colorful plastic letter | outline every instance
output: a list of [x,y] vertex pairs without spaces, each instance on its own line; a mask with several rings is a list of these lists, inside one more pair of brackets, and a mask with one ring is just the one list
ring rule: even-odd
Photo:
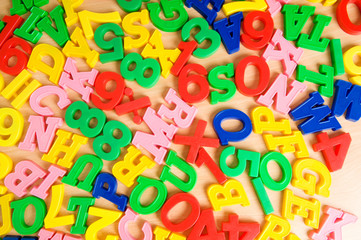
[[[242,141],[248,137],[251,134],[252,130],[252,124],[250,118],[243,112],[239,110],[235,109],[226,109],[217,113],[213,120],[213,127],[217,134],[219,139],[222,146],[228,145],[229,141],[236,142]],[[242,122],[242,129],[238,131],[225,131],[222,127],[222,122],[223,122],[230,119],[235,119],[241,122]]]
[[303,218],[306,225],[315,229],[318,229],[319,225],[320,211],[320,201],[313,199],[309,201],[305,199],[294,195],[292,191],[288,189],[285,189],[283,198],[282,211],[282,216],[288,219],[294,220],[295,215],[299,215]]
[[[98,70],[94,69],[88,72],[78,72],[76,65],[76,61],[71,58],[67,58],[67,60],[64,66],[64,70],[61,75],[60,77],[59,86],[60,86],[64,89],[70,88],[77,92],[81,95],[83,100],[88,103],[90,99],[90,95],[93,91],[93,88],[90,86],[93,86],[96,78],[98,74]],[[84,84],[87,83],[87,85]]]
[[346,73],[347,73],[353,76],[353,77],[350,78],[350,81],[355,84],[361,85],[361,66],[355,64],[354,59],[355,55],[360,56],[361,54],[361,46],[354,46],[346,51],[343,56],[344,63],[345,65],[345,69]]
[[79,7],[84,1],[85,0],[59,0],[59,2],[63,5],[66,15],[65,21],[68,27],[72,26],[73,25],[78,22],[78,16],[77,12],[74,11],[74,9]]
[[239,181],[232,179],[230,179],[222,186],[218,184],[213,184],[208,188],[207,193],[209,199],[214,210],[215,211],[220,211],[222,207],[227,206],[229,206],[239,204],[243,206],[249,206],[250,204],[246,193],[244,190],[243,186]]
[[290,41],[293,41],[297,40],[308,19],[314,14],[316,7],[314,6],[302,6],[287,4],[282,7],[282,12],[284,16],[284,35],[286,39]]
[[[65,63],[65,58],[63,54],[60,50],[55,47],[48,44],[40,44],[33,48],[27,67],[32,71],[35,72],[39,71],[49,76],[49,81],[55,84],[58,84],[59,79]],[[52,66],[44,62],[43,63],[43,59],[46,55],[52,58],[53,62]]]
[[[11,158],[7,155],[4,153],[0,152],[0,166],[2,170],[0,173],[0,180],[4,179],[12,170],[13,166],[13,162]],[[7,188],[4,186],[0,184],[0,195],[2,195],[6,193],[7,192]]]
[[22,38],[35,44],[39,41],[42,36],[42,32],[35,30],[36,26],[37,23],[48,14],[45,10],[43,10],[40,8],[36,7],[32,7],[30,10],[31,13],[24,23],[22,24],[20,28],[14,30],[14,34]]
[[207,123],[207,122],[203,120],[199,120],[196,128],[194,136],[175,135],[174,138],[173,142],[176,144],[190,145],[190,149],[186,160],[189,163],[194,163],[197,157],[199,149],[203,146],[216,148],[219,147],[219,139],[209,138],[207,138],[203,137]]
[[85,233],[87,228],[86,222],[88,218],[88,213],[90,206],[93,206],[95,202],[95,198],[85,197],[70,197],[69,202],[67,208],[68,211],[76,211],[78,205],[78,211],[75,223],[71,228],[70,232],[73,234],[83,234]]
[[155,235],[155,240],[168,240],[166,239],[173,240],[186,240],[186,237],[182,235],[176,233],[172,233],[168,230],[164,228],[158,226],[157,225],[153,231],[154,237]]
[[45,177],[46,173],[42,168],[35,163],[29,160],[25,160],[20,162],[15,166],[14,171],[15,172],[11,173],[5,177],[4,183],[7,188],[17,196],[21,198],[21,197],[25,196],[28,192],[28,188],[32,186],[36,181]]
[[48,169],[48,173],[49,172],[42,182],[39,186],[35,186],[30,192],[31,194],[44,200],[49,194],[48,191],[52,185],[56,182],[59,177],[61,177],[60,178],[64,176],[66,172],[65,170],[55,165],[51,165]]
[[112,169],[112,172],[115,177],[125,185],[130,188],[134,183],[134,180],[140,175],[147,169],[151,169],[155,166],[155,162],[143,154],[141,157],[142,152],[133,146],[129,146],[123,160],[115,164]]
[[[223,3],[224,5],[224,0],[185,0],[185,5],[189,8],[193,7],[195,9],[202,15],[204,19],[206,19],[209,25],[212,25],[217,16],[217,13],[221,10]],[[210,4],[214,5],[209,8]]]
[[336,93],[333,100],[332,107],[332,113],[336,116],[342,116],[346,112],[345,119],[352,121],[358,121],[361,116],[361,101],[360,103],[361,95],[361,86],[352,84],[346,81],[341,80],[337,80],[335,83]]
[[341,43],[340,39],[332,39],[330,42],[330,49],[331,55],[332,65],[334,69],[334,75],[337,76],[345,74],[345,70],[343,57]]
[[43,86],[37,89],[31,94],[30,98],[29,103],[33,111],[43,116],[51,116],[55,114],[50,107],[45,106],[41,103],[42,99],[46,98],[46,97],[51,95],[55,95],[59,98],[57,104],[60,109],[63,109],[70,105],[71,103],[66,92],[61,88],[56,86],[46,85],[48,86]]
[[283,240],[290,233],[291,227],[288,221],[285,219],[272,214],[265,216],[266,223],[261,231],[261,233],[257,236],[256,240],[269,240],[267,239]]
[[251,114],[251,118],[253,125],[253,131],[257,134],[261,134],[265,132],[266,131],[272,131],[281,132],[284,134],[291,134],[292,132],[289,120],[287,119],[281,119],[280,121],[276,121],[273,114],[272,110],[267,107],[264,107],[260,106],[262,107],[257,107],[253,109]]
[[[128,231],[127,229],[129,222],[136,221],[138,217],[138,214],[133,211],[132,209],[128,208],[125,212],[125,214],[121,219],[119,222],[118,229],[119,234],[122,240],[123,239],[136,240]],[[152,238],[152,230],[151,225],[147,222],[146,222],[143,224],[142,231],[144,235],[144,236],[143,240],[151,240]]]
[[290,114],[291,118],[296,121],[296,120],[307,119],[297,126],[302,132],[304,134],[315,133],[327,129],[331,129],[334,131],[341,128],[340,124],[336,118],[331,112],[331,109],[327,105],[323,105],[324,101],[320,94],[317,92],[313,92],[309,94],[310,97],[298,106],[291,111]]
[[159,117],[152,108],[148,107],[145,114],[143,118],[148,127],[152,130],[153,134],[150,134],[139,131],[137,131],[133,138],[132,143],[139,148],[141,146],[151,153],[155,157],[154,160],[156,163],[161,164],[167,152],[167,148],[169,148],[171,143],[170,141],[173,137],[178,128],[173,125],[168,124]]
[[[321,162],[317,160],[310,158],[302,159],[296,161],[293,166],[293,175],[292,184],[293,186],[303,190],[307,194],[312,196],[315,194],[320,195],[324,197],[329,197],[330,193],[329,189],[331,185],[331,176],[329,171],[325,165]],[[305,172],[304,174],[304,170],[315,172],[317,174],[316,176],[312,174]]]
[[277,77],[275,80],[265,93],[259,96],[256,102],[265,106],[270,107],[274,102],[275,97],[275,110],[283,114],[287,114],[291,110],[290,106],[298,94],[304,91],[307,87],[306,85],[298,81],[294,80],[290,83],[290,89],[287,94],[287,84],[288,80],[287,76],[281,73]]
[[[77,134],[73,134],[70,132],[58,129],[56,133],[57,137],[49,152],[42,156],[42,160],[49,162],[54,163],[67,168],[71,168],[73,164],[73,160],[78,151],[82,145],[87,144],[88,138],[81,136]],[[70,145],[66,145],[67,141],[71,138],[72,142]],[[59,157],[59,153],[64,153],[64,157]]]
[[175,108],[172,110],[162,104],[159,109],[157,113],[160,117],[165,117],[174,121],[175,125],[180,128],[188,128],[192,123],[196,115],[198,110],[196,107],[192,106],[189,105],[180,98],[177,96],[177,92],[174,89],[170,88],[165,98],[164,98],[167,103],[170,104],[174,104]]
[[300,60],[303,53],[303,51],[301,48],[297,48],[290,42],[285,39],[281,30],[277,29],[274,34],[269,44],[264,52],[262,56],[265,60],[271,60],[269,59],[275,60],[282,61],[283,68],[283,72],[286,76],[291,77],[293,73],[296,68],[297,64]]
[[[167,189],[163,182],[158,180],[153,179],[142,176],[139,176],[137,180],[138,183],[130,195],[129,204],[130,202],[130,207],[137,213],[145,215],[153,213],[157,211],[161,208],[165,201],[167,196]],[[140,199],[144,192],[151,187],[153,187],[157,189],[157,194],[153,200],[149,204],[145,206],[146,205],[141,204]]]
[[318,142],[313,145],[314,151],[321,151],[324,158],[327,166],[330,172],[336,171],[342,168],[345,159],[351,142],[351,137],[349,133],[344,133],[335,137],[331,138],[327,135],[324,131],[316,136]]
[[[20,109],[28,100],[31,94],[38,88],[42,85],[40,82],[34,79],[32,81],[32,75],[28,72],[29,71],[25,69],[17,76],[2,90],[1,95],[5,98],[9,100],[12,98],[11,105],[16,109]],[[25,88],[22,87],[25,86]],[[18,91],[21,90],[21,92]]]
[[341,228],[346,225],[351,223],[355,223],[357,220],[357,216],[353,215],[354,214],[347,213],[341,210],[333,208],[329,206],[326,206],[324,210],[325,215],[323,216],[322,223],[321,227],[316,231],[312,231],[309,233],[309,237],[314,240],[320,240],[327,239],[329,235],[330,236],[333,236],[333,239],[338,240],[342,240],[342,230]]
[[72,41],[68,41],[62,50],[65,56],[70,57],[76,57],[83,58],[87,61],[86,62],[90,68],[94,68],[95,64],[98,62],[99,58],[99,54],[96,50],[91,50],[84,36],[83,32],[81,28],[77,27],[75,29],[70,37]]
[[296,44],[299,47],[316,51],[323,52],[325,51],[330,41],[329,39],[323,38],[321,39],[322,32],[323,32],[325,27],[328,26],[331,21],[332,17],[324,15],[316,15],[316,16],[313,20],[314,26],[310,34],[309,35],[304,33],[301,34]]
[[[59,5],[53,9],[49,14],[52,20],[52,22],[49,17],[45,17],[40,20],[37,24],[38,29],[41,31],[45,32],[61,47],[63,47],[68,40],[70,40],[69,33],[63,16],[64,14],[64,8]],[[54,24],[55,28],[51,25],[54,21]]]
[[210,100],[211,104],[216,104],[219,102],[224,102],[228,101],[232,99],[236,93],[236,87],[233,81],[219,78],[220,75],[223,74],[228,78],[230,78],[234,77],[234,68],[233,63],[229,63],[229,64],[221,66],[218,66],[214,68],[209,72],[208,77],[209,85],[213,88],[217,89],[222,90],[222,93],[217,91],[211,91],[210,94]]
[[296,158],[301,158],[308,157],[309,155],[309,151],[308,153],[307,147],[300,131],[292,131],[291,135],[278,136],[274,136],[271,134],[264,134],[263,137],[266,144],[268,150],[274,151],[275,150],[279,147],[279,149],[282,154],[290,152],[295,153]]
[[49,150],[53,140],[55,136],[55,132],[58,128],[62,126],[63,122],[63,118],[49,117],[46,120],[47,128],[45,125],[44,120],[45,120],[43,116],[30,115],[28,120],[30,124],[27,132],[23,142],[19,143],[18,148],[24,150],[30,151],[34,151],[36,146],[35,140],[37,140],[38,147],[40,152],[47,153]]
[[0,202],[1,214],[2,224],[0,227],[0,234],[1,236],[5,235],[11,231],[12,229],[12,223],[11,214],[10,201],[11,203],[14,199],[14,195],[11,193],[1,196],[0,197]]
[[[67,176],[65,176],[62,180],[63,183],[73,186],[76,186],[81,189],[89,192],[92,191],[93,187],[93,183],[95,180],[96,176],[100,173],[102,168],[103,168],[103,163],[101,159],[95,155],[87,154],[80,157],[79,157],[70,171]],[[80,174],[82,174],[84,169],[85,169],[88,164],[92,165],[85,179],[81,181],[79,179]]]
[[[160,176],[160,180],[164,182],[168,181],[178,188],[184,192],[188,192],[192,190],[194,188],[197,181],[197,174],[194,168],[189,164],[179,157],[177,156],[176,152],[170,150],[166,161],[167,166],[164,166]],[[186,180],[183,180],[173,173],[171,171],[172,166],[175,166],[186,175]]]
[[243,19],[243,15],[241,11],[230,16],[229,15],[229,19],[225,18],[222,19],[218,21],[214,22],[213,27],[220,35],[223,43],[229,55],[239,51],[240,41],[240,35],[241,23]]
[[[89,210],[89,215],[93,216],[100,217],[100,219],[90,224],[86,231],[85,236],[85,240],[97,240],[99,239],[97,235],[100,230],[116,222],[123,214],[122,212],[116,211],[100,208],[94,207],[90,207]],[[106,235],[106,239],[117,240],[120,238],[116,235],[112,235],[108,234],[110,235]]]
[[128,197],[125,195],[117,195],[117,182],[116,178],[112,175],[108,173],[100,173],[97,177],[95,181],[94,188],[92,193],[93,197],[98,198],[102,197],[115,204],[120,211],[124,212],[126,209],[128,201]]
[[150,37],[150,33],[148,29],[143,26],[139,26],[136,22],[140,22],[141,25],[145,25],[149,24],[150,21],[149,16],[149,11],[145,9],[141,10],[143,11],[130,13],[123,18],[122,27],[125,33],[129,34],[127,35],[139,36],[139,38],[135,39],[134,38],[129,36],[125,37],[124,38],[124,50],[129,50],[135,48],[140,48],[147,44]]
[[319,86],[318,90],[320,94],[326,97],[332,97],[333,93],[334,70],[334,68],[327,65],[320,65],[319,68],[319,73],[308,70],[305,65],[298,65],[297,70],[296,79],[301,82],[308,81],[319,85]]

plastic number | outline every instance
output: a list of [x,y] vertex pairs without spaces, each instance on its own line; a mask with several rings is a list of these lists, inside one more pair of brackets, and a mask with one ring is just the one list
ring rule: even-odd
[[[178,83],[178,85],[179,93],[183,100],[184,100],[189,103],[193,103],[200,102],[204,100],[208,97],[209,93],[209,84],[207,80],[204,76],[208,75],[207,74],[207,70],[201,65],[197,64],[187,64],[182,70],[179,76]],[[188,91],[188,86],[191,84],[196,84],[198,85],[200,90],[197,94],[190,94]],[[189,75],[189,74],[192,70],[196,72],[201,75]]]
[[119,12],[98,13],[93,12],[86,10],[84,10],[78,13],[78,14],[81,25],[84,32],[84,36],[89,40],[93,38],[94,36],[94,31],[93,31],[91,22],[100,23],[115,23],[119,24],[121,22],[121,18]]
[[[101,49],[105,50],[109,50],[114,49],[114,51],[109,53],[100,54],[100,61],[103,63],[108,63],[108,62],[121,60],[124,56],[123,46],[123,42],[121,36],[125,36],[123,31],[119,25],[114,23],[106,23],[108,24],[104,24],[97,28],[94,38],[95,42]],[[114,38],[109,41],[104,40],[104,36],[109,32],[113,32],[117,37]]]
[[[179,0],[160,0],[160,3],[150,3],[146,5],[149,11],[151,20],[154,25],[161,30],[167,32],[173,32],[177,31],[187,22],[188,18],[188,14],[184,7],[183,1]],[[163,13],[164,17],[171,20],[164,20],[160,18],[160,13],[163,8]],[[178,17],[174,19],[174,17]]]
[[190,32],[191,34],[192,29],[197,28],[201,29],[199,31],[194,37],[200,45],[203,41],[207,40],[211,43],[208,48],[204,49],[200,48],[197,48],[193,53],[193,55],[199,58],[206,58],[210,56],[215,53],[218,49],[221,43],[221,38],[219,34],[215,31],[211,29],[209,29],[209,26],[206,20],[202,18],[195,18],[189,21],[183,26],[181,34],[182,38],[183,41],[187,41],[190,37]]
[[264,11],[266,10],[268,6],[266,2],[263,0],[256,0],[252,1],[237,1],[228,3],[223,5],[222,9],[226,16],[228,16],[238,12],[245,12],[257,10],[260,11]]
[[[29,43],[22,39],[14,37],[5,42],[0,51],[0,70],[4,72],[13,76],[17,76],[26,66],[28,62],[28,58],[27,54],[30,55],[32,48]],[[16,57],[16,64],[14,65],[9,63],[10,58],[13,58],[11,57]],[[15,48],[19,46],[23,51],[17,48]]]
[[[87,137],[94,137],[98,135],[102,130],[106,120],[106,115],[100,110],[96,108],[89,109],[88,105],[81,101],[76,101],[69,106],[66,112],[65,116],[65,120],[68,126],[72,128],[79,128],[83,135]],[[96,119],[97,121],[96,126],[90,126],[91,119]],[[80,118],[76,118],[76,114],[80,110],[81,114]]]
[[[103,72],[99,74],[95,82],[94,87],[97,94],[91,93],[91,100],[96,107],[105,110],[110,110],[115,108],[121,101],[123,97],[124,93],[125,85],[125,81],[121,75],[114,72]],[[107,90],[107,86],[109,82],[115,82],[115,88],[111,90],[112,91]],[[101,99],[108,100],[110,101],[104,101]]]
[[[22,135],[24,124],[24,120],[22,114],[18,111],[14,109],[10,108],[1,108],[0,111],[0,146],[12,146],[14,145],[18,142]],[[4,121],[10,116],[12,123],[10,126],[7,126],[7,123]]]
[[[247,96],[256,96],[262,93],[267,87],[269,83],[270,77],[270,71],[268,66],[264,59],[260,57],[254,56],[249,56],[247,57],[242,59],[237,66],[235,76],[235,82],[238,89],[241,93]],[[248,65],[253,65],[258,68],[259,74],[259,83],[257,87],[255,88],[248,88],[245,83],[245,70]]]
[[2,23],[3,26],[2,26],[0,34],[0,47],[10,38],[13,36],[13,33],[16,28],[21,27],[19,26],[23,23],[24,19],[17,15],[13,15],[15,16],[4,16],[0,24]]
[[356,35],[361,33],[361,25],[357,24],[354,24],[350,19],[347,9],[349,4],[355,4],[359,10],[360,12],[361,8],[361,1],[359,0],[341,0],[337,7],[336,15],[339,26],[341,27],[343,31],[349,34]]
[[[255,11],[247,14],[242,24],[242,27],[244,32],[241,36],[241,40],[244,46],[250,49],[254,50],[258,50],[263,48],[270,40],[273,34],[274,24],[273,20],[271,16],[268,12]],[[253,25],[255,21],[262,21],[263,27],[261,30],[255,29]]]
[[[94,152],[102,159],[110,161],[114,160],[119,157],[121,152],[120,148],[127,146],[130,142],[132,138],[132,134],[130,130],[127,126],[122,123],[118,121],[113,120],[106,123],[103,130],[103,135],[99,136],[94,139],[93,146]],[[117,129],[121,131],[122,135],[121,138],[117,138],[114,133]],[[111,149],[108,151],[104,149],[104,145],[108,145]]]
[[[137,53],[133,52],[125,56],[125,57],[121,63],[120,70],[124,78],[131,81],[136,80],[139,85],[145,88],[150,88],[154,86],[158,82],[160,75],[161,70],[159,64],[156,60],[151,58],[147,59],[143,59],[141,55]],[[152,74],[149,76],[145,76],[147,70],[152,69]],[[132,64],[136,64],[135,69],[131,70],[129,69]]]
[[127,12],[134,12],[139,10],[142,4],[142,0],[117,0],[117,2],[122,9]]

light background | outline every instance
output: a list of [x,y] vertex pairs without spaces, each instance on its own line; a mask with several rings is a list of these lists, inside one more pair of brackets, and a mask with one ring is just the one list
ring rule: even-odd
[[[361,166],[358,151],[361,146],[361,129],[358,122],[346,121],[343,116],[338,118],[342,126],[342,131],[351,133],[352,142],[342,170],[332,173],[332,184],[329,198],[313,196],[321,202],[321,207],[328,205],[361,216],[361,208],[359,202],[361,198]],[[212,126],[212,121],[216,113],[224,109],[233,108],[241,110],[250,116],[251,110],[259,105],[255,102],[255,98],[247,97],[237,92],[234,98],[228,102],[211,105],[208,99],[200,103],[194,104],[199,110],[195,121],[189,129],[179,130],[178,134],[193,135],[199,118],[208,122],[205,137],[217,137]],[[251,205],[247,207],[237,205],[224,208],[215,214],[218,230],[222,222],[228,220],[228,214],[234,212],[238,214],[241,221],[257,221],[263,226],[265,217],[246,170],[241,176],[235,178],[243,184]],[[353,46],[361,44],[360,37],[346,34],[339,27],[336,18],[336,5],[327,8],[318,3],[310,3],[304,0],[295,0],[292,4],[317,6],[315,14],[321,14],[332,16],[332,21],[322,34],[323,38],[341,38],[343,53]],[[263,51],[250,51],[241,44],[240,51],[229,56],[222,44],[215,54],[206,59],[191,58],[189,62],[202,64],[209,71],[216,66],[234,63],[235,68],[242,58],[251,55],[261,56]],[[152,102],[152,107],[156,110],[160,107],[169,88],[178,90],[176,77],[170,75],[167,80],[161,77],[156,86],[150,89],[144,89],[134,82],[126,81],[127,86],[134,89],[136,98],[148,95]],[[206,192],[207,187],[217,182],[206,167],[197,168],[194,164],[198,175],[198,180],[195,188],[191,193],[199,200],[202,209],[211,208]],[[29,159],[47,169],[50,164],[41,160],[42,153],[37,150],[33,152],[22,151],[15,147],[0,147],[0,151],[9,155],[15,164],[25,159]],[[310,70],[317,71],[320,64],[332,65],[329,48],[323,53],[305,50],[300,62]],[[77,10],[87,10],[97,12],[104,12],[119,11],[123,19],[126,14],[118,5],[115,0],[86,0]],[[245,141],[230,144],[236,148],[260,152],[265,155],[267,150],[261,135],[252,133]],[[157,213],[140,217],[137,222],[129,225],[130,232],[136,237],[141,238],[140,228],[145,220],[150,222],[153,228],[157,225],[163,226],[160,217],[160,210]],[[118,120],[126,124],[132,130],[133,136],[137,130],[150,131],[144,122],[139,126],[132,122],[132,114],[117,116],[114,111],[105,111],[109,120]],[[302,217],[296,216],[294,221],[289,220],[292,227],[292,232],[296,234],[302,239],[307,239],[307,232],[312,229],[304,224]],[[70,196],[92,196],[87,192],[65,184],[66,194],[60,215],[68,214],[66,207]],[[360,239],[361,234],[360,221],[355,224],[348,225],[343,228],[343,240]],[[162,32],[162,38],[165,48],[174,49],[181,40],[180,31],[173,33]],[[275,210],[274,214],[280,216],[282,207],[282,192],[267,191]],[[324,162],[322,154],[312,152],[312,144],[316,142],[315,133],[304,136],[311,157]],[[298,96],[292,106],[293,108],[308,98],[308,93],[317,90],[317,85],[306,82],[308,87],[306,91]],[[120,62],[102,64],[98,62],[95,68],[101,72],[106,71],[114,71],[119,73]],[[169,216],[173,219],[182,219],[189,210],[185,209],[186,204],[179,204]],[[282,70],[281,61],[268,61],[271,72],[271,83]],[[257,84],[257,74],[252,66],[246,70],[247,86],[251,87]],[[20,110],[24,117],[25,123],[23,135],[20,141],[24,138],[28,125],[27,118],[34,113],[27,102]],[[75,159],[84,154],[94,154],[92,147],[93,139],[89,139],[88,143],[80,149]],[[146,171],[142,175],[158,179],[162,170],[162,166],[158,166]],[[99,234],[99,239],[105,239],[106,234],[117,234],[117,223],[102,230]],[[11,4],[10,0],[3,0],[0,4],[0,17],[8,15]],[[179,156],[185,159],[188,152],[188,147],[172,144],[171,149],[175,150]],[[123,158],[126,151],[125,147],[119,159],[111,162],[104,161],[103,172],[110,172],[114,164]],[[103,199],[96,199],[95,206],[115,210],[116,206]],[[355,5],[349,4],[349,12],[352,20],[357,23],[360,15]],[[220,154],[225,147],[221,147],[217,149],[206,148],[218,164]],[[283,15],[279,12],[274,18],[275,28],[283,30]],[[128,188],[119,182],[118,193],[129,195],[134,187]],[[44,74],[38,73],[33,76],[44,85],[51,85]],[[89,68],[82,59],[76,58],[79,71],[88,71]],[[280,173],[278,166],[270,163],[269,168],[272,176],[278,177]],[[181,191],[167,182],[168,197]],[[39,43],[47,43],[59,47],[51,38],[44,34]],[[310,33],[313,25],[311,16],[301,33]],[[50,96],[45,100],[52,109],[58,109],[55,105],[56,98]],[[300,190],[288,185],[296,195],[306,198],[311,198]],[[49,11],[60,3],[54,0],[50,0],[50,3],[42,8]],[[230,121],[227,130],[235,130],[241,127],[238,122]],[[66,90],[72,100],[80,100],[80,96],[72,90]],[[11,107],[9,101],[0,96],[0,107]],[[186,8],[191,19],[200,16],[195,10]],[[29,208],[26,213],[28,217],[28,222],[32,222],[33,211]],[[78,130],[69,128],[65,123],[62,128],[69,131],[80,134]],[[56,229],[68,233],[71,226],[65,226]],[[66,111],[57,111],[55,116],[64,118]],[[294,154],[285,154],[292,164],[295,160]],[[143,202],[151,199],[152,192],[148,190]],[[88,41],[90,46],[102,53],[93,41]],[[3,73],[7,85],[13,77]],[[151,23],[145,26],[152,32],[156,29]],[[275,112],[276,118],[289,118],[289,116],[284,116]],[[347,80],[349,76],[344,75],[334,79]],[[217,20],[225,17],[222,11],[218,15]],[[95,217],[89,216],[88,224],[94,221]],[[296,124],[291,120],[292,129],[297,129]],[[331,107],[332,99],[324,99]],[[142,9],[146,8],[147,3],[143,3]],[[75,26],[69,28],[71,34]],[[142,49],[132,49],[140,53]],[[49,207],[50,196],[46,201]],[[141,150],[150,157],[146,150]],[[14,230],[10,234],[17,234]],[[183,234],[190,234],[189,230]],[[26,18],[28,14],[21,16]],[[355,59],[356,63],[361,59]]]

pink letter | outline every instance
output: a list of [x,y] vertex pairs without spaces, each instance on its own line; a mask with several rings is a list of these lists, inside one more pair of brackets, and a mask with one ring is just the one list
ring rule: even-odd
[[268,107],[274,103],[273,99],[276,94],[276,103],[275,109],[279,112],[283,114],[287,114],[290,110],[290,105],[297,95],[305,90],[307,86],[299,81],[294,80],[290,83],[291,88],[287,94],[287,76],[283,74],[279,74],[276,79],[273,83],[269,88],[266,93],[260,96],[256,101],[258,103],[264,105]]
[[[170,104],[174,103],[176,105],[175,106],[174,110],[171,110],[164,105],[161,105],[161,106],[158,111],[158,115],[162,117],[165,117],[174,121],[177,127],[182,128],[187,128],[190,126],[194,119],[197,112],[198,111],[196,107],[192,106],[190,106],[186,103],[180,98],[178,97],[176,92],[174,89],[170,88],[165,98],[166,101]],[[185,114],[184,118],[181,116]]]
[[40,186],[34,187],[31,191],[30,193],[33,195],[42,199],[44,199],[49,195],[48,191],[50,188],[55,182],[59,177],[63,177],[65,175],[66,171],[59,167],[55,165],[51,165],[48,170],[50,172],[49,173],[43,181]]
[[63,122],[63,118],[52,117],[48,117],[46,120],[47,128],[45,129],[44,117],[40,116],[30,115],[28,120],[30,124],[27,133],[23,142],[19,143],[18,148],[24,150],[30,151],[34,151],[36,146],[35,140],[37,139],[38,145],[39,150],[44,153],[47,153],[49,150],[55,135],[55,131],[62,126]]
[[[283,37],[283,33],[281,30],[277,29],[275,32],[262,57],[267,61],[271,59],[274,60],[278,60],[282,61],[284,71],[283,73],[289,77],[291,77],[304,51],[300,48],[297,48],[290,42]],[[277,48],[281,50],[276,50]]]
[[331,207],[330,206],[326,206],[325,208],[327,217],[323,215],[322,223],[321,227],[316,231],[311,231],[309,235],[310,238],[314,240],[326,240],[331,239],[338,240],[342,240],[342,230],[341,228],[345,225],[356,222],[357,218],[356,216]]
[[133,139],[132,143],[139,148],[141,146],[155,156],[154,161],[161,165],[165,156],[167,152],[167,148],[169,148],[171,144],[171,140],[178,128],[171,124],[168,124],[159,117],[152,108],[148,107],[144,116],[143,119],[152,131],[154,133],[153,135],[139,131],[137,131]]
[[21,198],[27,194],[27,189],[32,185],[39,179],[43,179],[46,174],[46,172],[39,166],[35,163],[29,160],[25,160],[20,162],[15,166],[14,173],[11,173],[5,178],[4,182],[5,186],[17,196]]
[[99,70],[93,69],[89,72],[78,72],[76,65],[76,61],[71,58],[67,58],[67,60],[64,67],[64,72],[62,72],[59,83],[60,86],[65,89],[70,88],[82,95],[82,99],[86,102],[89,102],[90,95],[93,91],[93,88],[83,85],[86,81],[89,85],[93,86],[97,75]]
[[44,116],[50,116],[54,115],[54,112],[48,107],[43,107],[41,104],[41,100],[46,97],[52,95],[57,95],[59,99],[57,104],[60,109],[64,109],[66,107],[71,104],[71,102],[68,98],[67,94],[64,90],[59,87],[55,86],[43,86],[34,91],[31,96],[29,102],[32,109],[37,113]]
[[[126,211],[125,210],[125,215],[123,216],[119,222],[118,228],[119,234],[121,239],[133,240],[137,240],[128,232],[127,228],[128,222],[132,221],[136,221],[138,214],[137,214],[132,210],[128,207]],[[151,225],[147,222],[145,222],[142,228],[142,229],[144,236],[143,240],[151,240],[153,236]]]

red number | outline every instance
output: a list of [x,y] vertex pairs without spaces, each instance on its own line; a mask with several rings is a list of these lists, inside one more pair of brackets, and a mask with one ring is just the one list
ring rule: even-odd
[[[269,83],[270,75],[270,71],[268,66],[264,59],[260,57],[254,56],[248,56],[240,61],[238,65],[237,65],[235,77],[235,82],[239,92],[247,96],[256,96],[262,93],[267,87]],[[245,84],[245,70],[248,65],[253,65],[258,69],[259,73],[259,82],[257,87],[255,88],[248,88]]]
[[352,23],[348,15],[347,8],[348,4],[355,4],[361,13],[361,1],[359,0],[341,0],[341,1],[337,7],[336,15],[339,26],[341,27],[343,31],[349,34],[356,35],[361,33],[361,26],[360,24],[356,25],[357,24]]
[[[13,76],[15,76],[19,74],[26,66],[28,62],[28,55],[30,55],[32,48],[29,43],[22,39],[14,37],[5,42],[3,46],[1,47],[0,52],[0,70],[4,72]],[[16,57],[16,63],[14,64],[8,61],[13,57]],[[23,51],[19,50],[21,49],[16,48],[18,45]]]
[[[91,95],[91,100],[97,108],[104,110],[110,110],[114,109],[116,105],[120,103],[123,97],[125,86],[125,81],[121,75],[114,72],[103,72],[97,76],[94,86],[97,96],[93,92]],[[115,87],[111,90],[107,90],[107,85],[111,84],[111,82],[115,82]]]
[[4,16],[2,20],[5,24],[6,23],[5,27],[3,28],[0,34],[0,47],[10,38],[14,35],[13,34],[14,30],[20,26],[24,20],[24,19],[17,15],[13,15],[15,16]]
[[[183,100],[189,103],[195,103],[200,102],[204,100],[208,97],[209,93],[209,84],[207,80],[204,76],[208,75],[207,74],[207,70],[201,65],[197,64],[188,64],[181,70],[178,81],[178,87],[179,93]],[[199,92],[195,94],[190,94],[188,91],[188,87],[191,83],[198,85],[199,89]],[[199,74],[201,75],[190,75],[188,74],[192,71],[193,71]]]
[[[254,11],[247,14],[242,24],[242,27],[244,32],[241,36],[241,40],[243,45],[248,48],[253,50],[257,50],[261,49],[267,45],[271,38],[273,33],[274,27],[274,23],[271,15],[267,12],[258,11]],[[253,25],[255,21],[261,21],[263,25],[263,28],[259,30],[254,28]]]

